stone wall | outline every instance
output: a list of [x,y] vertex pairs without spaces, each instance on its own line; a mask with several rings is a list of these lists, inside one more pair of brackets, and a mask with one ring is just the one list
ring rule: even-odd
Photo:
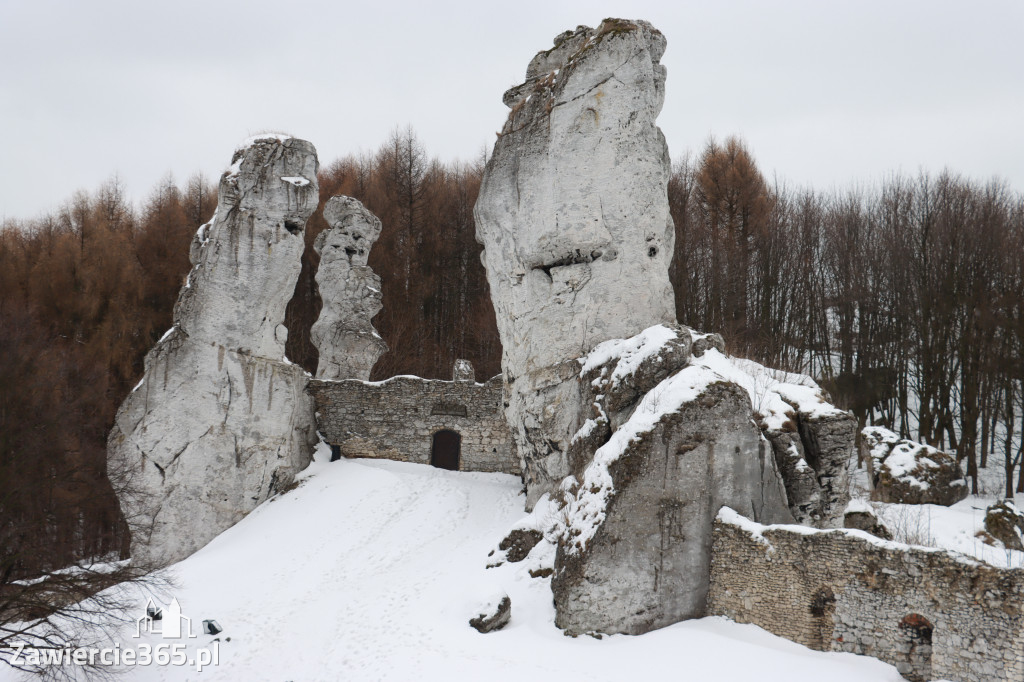
[[960,682],[1024,679],[1024,569],[999,569],[950,552],[911,547],[877,539],[858,531],[819,531],[797,526],[759,526],[724,508],[714,523],[708,615],[721,615],[743,623],[752,623],[778,635],[818,650],[850,652],[872,656],[894,665],[909,680],[945,679]]
[[381,382],[366,382],[357,380],[311,381],[308,388],[315,401],[318,428],[324,439],[346,457],[382,458],[426,464],[430,464],[434,433],[450,429],[460,435],[459,469],[463,471],[499,472],[520,475],[520,466],[503,412],[502,384],[500,375],[482,384],[466,378],[463,372],[459,381],[428,380],[413,376],[397,376]]

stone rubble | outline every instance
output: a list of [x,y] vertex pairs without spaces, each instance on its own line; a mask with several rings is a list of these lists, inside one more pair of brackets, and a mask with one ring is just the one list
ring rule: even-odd
[[495,604],[489,605],[484,611],[469,621],[470,625],[479,632],[483,634],[500,630],[506,626],[510,620],[511,616],[511,600],[507,595],[503,595],[501,599]]

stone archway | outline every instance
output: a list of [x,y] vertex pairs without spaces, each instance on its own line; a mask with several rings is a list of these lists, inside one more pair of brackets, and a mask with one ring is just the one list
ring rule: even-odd
[[809,647],[822,651],[829,651],[833,643],[832,639],[834,628],[833,615],[836,609],[836,599],[833,592],[828,586],[819,589],[813,596],[809,609],[813,620],[814,629],[812,634],[813,640]]
[[436,467],[449,470],[458,471],[460,466],[461,435],[457,432],[452,430],[444,429],[434,433],[432,443],[430,464]]
[[900,648],[903,658],[895,663],[899,673],[912,682],[926,682],[931,679],[932,640],[933,626],[929,620],[920,614],[913,613],[903,618],[898,627],[905,637],[904,646]]

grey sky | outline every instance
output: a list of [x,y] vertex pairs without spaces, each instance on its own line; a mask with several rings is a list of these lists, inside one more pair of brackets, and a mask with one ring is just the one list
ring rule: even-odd
[[350,152],[375,150],[395,126],[412,125],[429,152],[443,159],[472,159],[492,144],[507,112],[500,99],[504,89],[521,81],[529,59],[563,30],[611,16],[648,19],[667,36],[668,95],[659,121],[674,156],[700,148],[709,136],[742,135],[766,176],[824,189],[874,183],[890,173],[949,168],[982,181],[998,176],[1024,192],[1024,4],[1021,0],[923,1],[797,1],[520,2],[240,1],[0,0],[0,126],[7,136],[0,158],[0,217],[27,218],[53,208],[79,188],[91,191],[116,171],[135,200],[142,199],[168,171],[180,182],[198,170],[215,179],[229,162],[234,145],[252,133],[274,128],[313,141],[324,164]]

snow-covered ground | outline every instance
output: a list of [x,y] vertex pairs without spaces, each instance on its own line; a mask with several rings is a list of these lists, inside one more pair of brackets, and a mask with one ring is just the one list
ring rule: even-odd
[[[1024,568],[1024,553],[985,544],[978,534],[983,530],[986,509],[1003,497],[998,491],[1002,490],[1002,474],[997,465],[979,470],[980,495],[972,495],[949,507],[928,504],[922,505],[911,505],[871,502],[866,470],[857,467],[855,459],[851,461],[851,492],[853,497],[867,503],[892,533],[895,540],[909,544],[941,548],[968,555],[998,567]],[[1024,493],[1015,496],[1015,505],[1024,509]]]
[[[171,568],[177,584],[166,594],[153,595],[163,603],[176,596],[183,614],[197,621],[215,618],[224,629],[218,636],[219,663],[198,674],[189,666],[134,667],[121,680],[360,681],[383,680],[585,680],[664,679],[760,682],[825,679],[831,682],[899,681],[895,668],[873,659],[846,654],[815,652],[752,627],[714,618],[686,622],[640,636],[566,638],[555,626],[549,578],[529,578],[526,568],[530,561],[486,569],[489,551],[524,514],[519,479],[507,475],[451,472],[421,465],[375,460],[345,460],[313,463],[299,488],[264,505],[193,556]],[[481,635],[467,624],[484,601],[504,590],[512,599],[512,620],[504,630]],[[152,633],[134,640],[134,629],[124,633],[122,648],[167,641]],[[188,658],[213,644],[213,634],[187,640]],[[139,616],[144,612],[146,595],[138,594]],[[0,678],[9,679],[13,673],[0,665]]]

